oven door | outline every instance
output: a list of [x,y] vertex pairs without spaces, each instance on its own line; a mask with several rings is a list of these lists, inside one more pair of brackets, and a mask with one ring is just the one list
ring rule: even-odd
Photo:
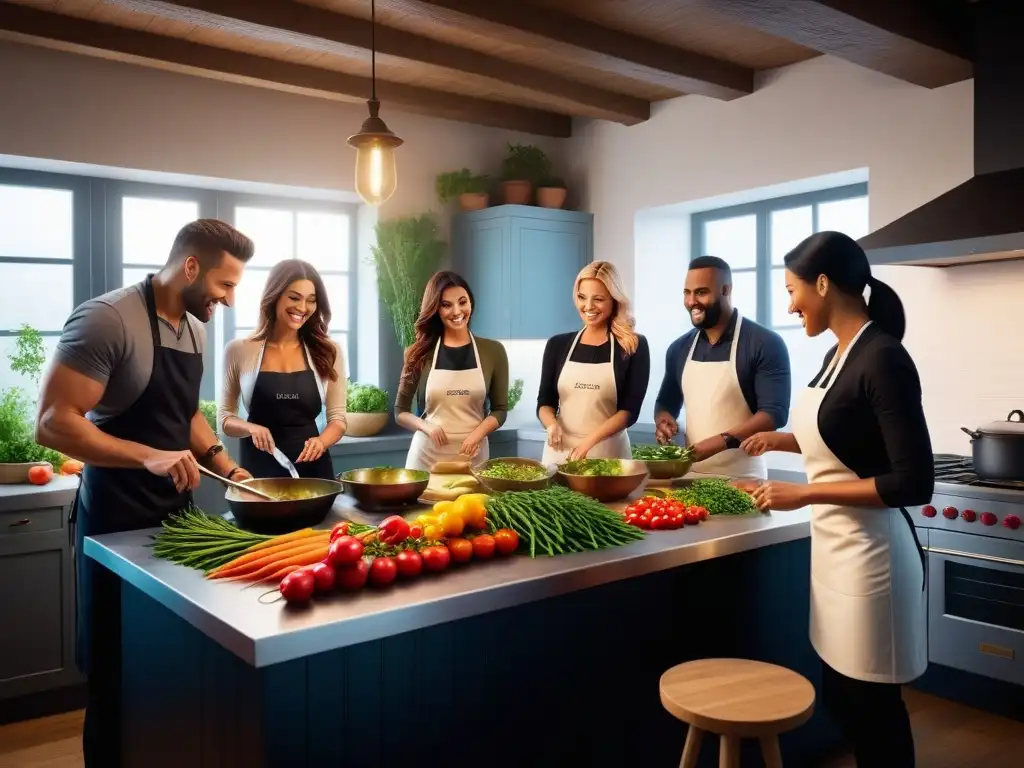
[[1019,685],[1024,685],[1024,542],[937,530],[931,530],[928,543],[929,587],[929,661]]

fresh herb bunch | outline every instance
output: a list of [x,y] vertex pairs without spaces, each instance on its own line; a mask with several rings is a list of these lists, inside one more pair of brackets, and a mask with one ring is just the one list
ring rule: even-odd
[[510,411],[514,409],[522,397],[524,384],[523,379],[515,379],[509,389],[508,396],[508,402],[507,409]]
[[350,413],[384,413],[388,411],[389,401],[388,393],[376,386],[349,381],[346,402],[346,410]]
[[713,478],[702,478],[694,481],[689,487],[671,491],[670,495],[690,506],[705,507],[710,515],[750,515],[759,514],[751,496],[725,480]]
[[0,393],[0,463],[17,463],[48,462],[57,470],[63,465],[64,457],[58,452],[39,445],[34,441],[30,401],[18,388],[9,388]]
[[671,461],[684,460],[692,457],[692,447],[682,447],[676,444],[669,443],[664,445],[658,445],[638,444],[631,447],[633,459],[647,461]]
[[437,175],[435,182],[435,191],[441,203],[446,203],[464,194],[483,193],[488,191],[489,179],[486,175],[475,175],[467,168],[463,168],[458,171],[447,172]]
[[580,459],[567,461],[558,467],[561,472],[572,475],[589,476],[619,476],[622,472],[622,466],[618,459]]
[[509,181],[516,180],[529,181],[535,185],[540,181],[551,175],[551,163],[545,152],[538,147],[530,145],[508,143],[507,155],[502,162],[501,171],[502,179]]
[[491,464],[484,469],[478,470],[477,474],[488,478],[521,481],[533,481],[545,478],[547,474],[544,469],[532,465],[498,461]]

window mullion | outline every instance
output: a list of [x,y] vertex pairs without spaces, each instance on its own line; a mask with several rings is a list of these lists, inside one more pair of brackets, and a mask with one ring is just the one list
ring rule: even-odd
[[761,326],[770,327],[771,313],[771,264],[770,241],[770,211],[767,207],[757,212],[756,217],[757,248],[756,253],[757,285],[757,321]]

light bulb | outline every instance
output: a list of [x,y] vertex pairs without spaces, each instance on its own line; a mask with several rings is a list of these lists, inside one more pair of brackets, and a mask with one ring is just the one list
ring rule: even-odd
[[370,205],[379,205],[387,201],[394,193],[397,187],[397,175],[394,148],[376,140],[372,140],[358,148],[355,167],[355,189],[360,198]]

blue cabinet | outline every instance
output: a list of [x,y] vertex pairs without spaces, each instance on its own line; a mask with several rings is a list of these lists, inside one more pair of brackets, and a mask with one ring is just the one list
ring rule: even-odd
[[475,334],[493,339],[542,339],[581,327],[572,292],[574,280],[580,269],[592,260],[593,240],[593,215],[589,213],[516,205],[503,205],[455,216],[452,223],[452,268],[465,277],[473,290],[475,302],[472,324]]

